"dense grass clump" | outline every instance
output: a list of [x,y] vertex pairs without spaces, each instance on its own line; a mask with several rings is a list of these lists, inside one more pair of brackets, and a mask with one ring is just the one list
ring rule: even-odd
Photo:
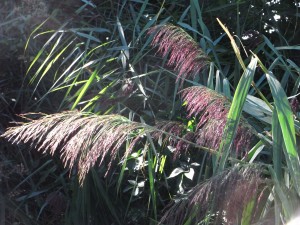
[[219,1],[165,1],[159,3],[152,1],[35,1],[26,0],[21,3],[17,1],[0,2],[0,36],[0,62],[5,62],[0,73],[0,182],[0,224],[167,224],[276,224],[285,224],[295,216],[300,206],[299,113],[299,61],[296,54],[297,13],[298,5],[292,1],[288,3],[282,1],[265,3],[258,1],[223,3]]

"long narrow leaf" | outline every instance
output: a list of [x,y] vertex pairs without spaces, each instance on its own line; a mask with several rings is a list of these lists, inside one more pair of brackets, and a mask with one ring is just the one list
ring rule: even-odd
[[294,181],[296,190],[299,196],[300,194],[300,163],[299,156],[297,150],[296,144],[295,127],[292,110],[286,95],[279,81],[275,77],[272,72],[268,70],[262,63],[256,55],[255,56],[258,60],[259,64],[266,75],[271,91],[274,101],[281,130],[283,136],[284,144],[284,152],[288,167]]
[[91,75],[90,77],[83,87],[78,96],[72,107],[72,109],[76,109],[75,108],[78,104],[84,95],[91,85],[94,80],[98,74],[99,71],[97,70],[95,70]]
[[257,59],[253,58],[243,74],[238,85],[235,93],[233,99],[227,118],[227,120],[223,135],[223,139],[218,150],[223,153],[220,159],[220,162],[218,170],[219,172],[224,170],[227,159],[229,155],[230,151],[235,135],[236,131],[245,101],[252,81],[257,63]]
[[284,144],[283,139],[282,132],[281,132],[276,106],[273,111],[272,120],[272,129],[273,149],[273,157],[274,171],[276,174],[276,176],[280,182],[281,182],[283,178],[282,169],[282,148]]

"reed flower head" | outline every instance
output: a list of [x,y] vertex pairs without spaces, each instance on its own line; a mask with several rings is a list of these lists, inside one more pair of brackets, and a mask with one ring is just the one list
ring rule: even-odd
[[185,129],[185,126],[181,123],[176,121],[172,121],[160,120],[162,121],[157,121],[155,125],[156,130],[152,132],[151,136],[155,139],[157,140],[161,140],[160,139],[164,142],[165,142],[174,147],[177,143],[179,141],[175,138],[177,137],[181,137]]
[[[169,225],[174,224],[183,224],[188,220],[190,220],[191,224],[197,224],[209,216],[211,216],[210,224],[236,224],[241,220],[243,212],[250,202],[254,200],[254,205],[259,206],[259,201],[266,192],[266,180],[262,179],[258,168],[244,167],[246,168],[238,167],[236,166],[217,175],[204,183],[197,185],[185,198],[178,200],[171,204],[161,220],[159,224]],[[252,223],[255,219],[255,215],[260,207],[254,207],[252,215]]]
[[183,154],[187,153],[188,149],[189,151],[190,147],[194,147],[189,143],[194,143],[195,141],[195,133],[193,132],[187,132],[187,133],[183,135],[182,139],[178,141],[178,143],[176,145],[176,150],[173,157],[174,159],[179,158],[180,155]]
[[[200,118],[196,128],[195,133],[195,139],[197,144],[203,146],[214,149],[216,149],[219,147],[223,134],[227,119],[227,117],[230,107],[230,101],[224,96],[206,87],[202,86],[195,86],[184,89],[180,92],[183,100],[186,104],[187,113],[189,118],[193,116]],[[241,117],[239,125],[237,129],[236,136],[234,140],[233,147],[238,155],[243,155],[247,153],[251,146],[251,144],[255,138],[256,132],[249,124],[245,118]]]
[[[81,185],[85,177],[91,168],[96,165],[103,165],[107,159],[107,169],[106,174],[108,173],[114,161],[119,153],[123,158],[129,155],[137,143],[142,140],[145,132],[149,132],[154,139],[158,140],[160,139],[177,148],[181,152],[183,147],[187,148],[182,139],[179,143],[177,138],[181,138],[185,130],[185,126],[179,122],[169,121],[160,121],[153,127],[144,124],[131,121],[120,115],[113,114],[100,116],[82,112],[71,112],[71,111],[48,115],[36,120],[33,120],[20,126],[10,128],[1,136],[14,143],[29,143],[40,152],[53,154],[58,153],[63,162],[65,167],[77,169]],[[128,139],[131,143],[127,148],[123,145]]]
[[[128,139],[133,141],[140,134],[145,131],[145,127],[139,123],[133,122],[122,116],[118,115],[107,115],[99,116],[91,114],[79,112],[64,112],[56,114],[50,115],[32,121],[21,126],[9,128],[2,136],[15,143],[25,142],[30,142],[32,147],[38,148],[37,150],[53,154],[59,151],[60,157],[66,167],[73,168],[78,168],[79,179],[81,184],[90,168],[97,164],[101,165],[107,157],[108,159],[108,172],[123,143]],[[133,149],[128,147],[127,152]],[[125,152],[124,155],[129,154]]]
[[298,100],[297,97],[295,97],[290,100],[290,105],[293,112],[294,113],[296,114],[299,110],[300,109],[300,105]]
[[180,122],[176,121],[158,121],[155,126],[156,130],[152,132],[152,137],[157,140],[161,139],[164,142],[171,146],[175,149],[173,157],[175,159],[179,157],[181,153],[182,154],[186,153],[189,148],[194,141],[194,136],[196,135],[192,132],[187,132],[186,127],[185,125]]
[[169,24],[156,26],[150,29],[148,33],[150,34],[154,33],[154,37],[152,43],[153,46],[158,46],[158,51],[164,58],[170,52],[170,56],[168,62],[168,66],[174,66],[176,71],[178,71],[178,75],[177,80],[182,79],[181,84],[183,83],[183,80],[189,77],[193,77],[203,68],[210,62],[207,56],[199,47],[199,46],[193,39],[190,35],[186,33],[183,29],[176,26]]

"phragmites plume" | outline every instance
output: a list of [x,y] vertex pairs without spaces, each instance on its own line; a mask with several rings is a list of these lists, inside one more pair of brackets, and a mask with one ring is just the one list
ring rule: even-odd
[[[185,89],[180,92],[183,100],[186,104],[187,114],[188,112],[188,117],[194,116],[199,118],[199,121],[196,127],[195,136],[196,144],[210,148],[214,149],[218,149],[222,138],[227,119],[227,117],[230,107],[230,103],[228,99],[224,96],[206,87],[202,86],[194,86]],[[233,144],[233,148],[238,156],[243,156],[247,153],[251,146],[256,136],[256,132],[250,125],[245,118],[241,117],[240,121]]]
[[299,112],[300,106],[299,102],[297,98],[298,97],[295,97],[290,100],[290,105],[293,113],[296,114],[297,114],[298,110]]
[[[160,142],[167,142],[169,144],[173,146],[175,146],[178,141],[179,140],[175,138],[177,137],[181,137],[184,132],[186,129],[185,125],[177,121],[167,121],[161,120],[163,121],[157,121],[155,125],[156,130],[152,132],[152,137]],[[165,138],[163,140],[161,132],[166,132]],[[169,136],[172,135],[173,135],[173,137]]]
[[173,158],[174,159],[178,158],[180,155],[186,153],[190,147],[194,147],[195,146],[191,143],[194,143],[194,136],[195,136],[194,132],[187,131],[187,126],[182,123],[178,121],[158,121],[155,125],[156,130],[151,133],[152,137],[157,140],[158,140],[159,143],[166,143],[174,149],[174,153]]
[[[21,126],[9,128],[2,136],[10,141],[14,143],[25,143],[30,142],[31,146],[37,148],[38,151],[47,152],[53,155],[54,153],[59,151],[60,157],[66,167],[78,169],[79,180],[81,184],[89,170],[96,164],[103,164],[106,158],[108,159],[108,172],[120,148],[125,141],[131,139],[133,143],[140,133],[141,135],[146,129],[150,130],[140,123],[133,122],[122,116],[118,115],[105,115],[99,116],[81,112],[65,112],[61,113],[45,116],[37,120],[34,120]],[[124,154],[125,155],[129,154],[133,146],[129,146]]]
[[260,200],[267,196],[267,180],[263,179],[260,174],[261,168],[241,167],[235,166],[229,170],[225,170],[220,174],[205,182],[196,186],[185,198],[178,200],[171,204],[161,220],[159,224],[169,225],[178,224],[176,225],[185,224],[188,220],[190,224],[203,224],[201,223],[205,218],[206,224],[226,224],[230,225],[237,224],[241,224],[241,220],[245,209],[250,210],[249,206],[253,205],[253,210],[249,219],[252,223],[257,221],[260,208]]
[[152,46],[158,46],[158,51],[164,58],[170,52],[170,56],[168,62],[168,66],[175,66],[175,70],[178,71],[178,76],[176,81],[182,78],[181,85],[184,79],[190,77],[194,77],[200,70],[206,66],[209,62],[208,56],[200,49],[198,44],[194,41],[192,37],[188,34],[181,28],[170,24],[160,25],[150,28],[148,34],[154,34],[154,37],[152,41]]
[[[120,115],[113,114],[111,115],[96,115],[89,113],[74,111],[65,112],[44,116],[40,118],[18,126],[10,128],[1,136],[16,144],[23,143],[30,143],[31,147],[35,148],[44,153],[48,152],[52,155],[58,152],[60,157],[63,162],[65,167],[77,169],[80,183],[82,184],[86,175],[93,166],[103,164],[107,165],[107,173],[108,173],[118,153],[125,158],[130,154],[137,143],[142,140],[147,131],[155,139],[164,141],[178,149],[178,154],[187,149],[188,143],[185,143],[185,136],[183,136],[185,130],[185,126],[179,122],[165,121],[161,121],[152,127],[142,123],[134,122]],[[130,141],[130,145],[127,148],[123,145],[125,141]]]

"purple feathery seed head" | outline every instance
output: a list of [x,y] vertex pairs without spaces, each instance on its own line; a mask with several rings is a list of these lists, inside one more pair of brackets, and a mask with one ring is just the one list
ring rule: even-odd
[[182,139],[178,141],[178,143],[176,145],[176,151],[174,153],[173,159],[178,159],[181,154],[185,154],[191,146],[191,144],[187,142],[195,143],[195,133],[193,132],[188,132],[184,135],[183,135]]
[[297,97],[295,97],[290,100],[290,105],[293,112],[294,113],[296,114],[299,110],[300,109],[300,105],[298,100]]
[[[151,133],[151,135],[154,139],[159,140],[161,139],[164,142],[166,142],[173,147],[176,146],[176,145],[178,141],[176,138],[177,137],[181,137],[185,129],[185,127],[182,123],[175,121],[157,121],[155,125],[156,130]],[[163,137],[164,135],[164,139]]]
[[160,121],[155,126],[158,130],[152,132],[151,135],[153,138],[157,140],[163,136],[164,136],[163,141],[167,143],[175,149],[173,157],[174,160],[178,158],[181,154],[185,154],[191,146],[193,142],[194,144],[195,142],[195,133],[193,132],[187,132],[186,127],[183,123],[176,121]]
[[[65,166],[69,168],[76,167],[81,185],[86,175],[95,164],[102,165],[108,158],[108,163],[107,174],[112,164],[125,141],[131,136],[134,143],[139,134],[145,130],[151,132],[150,128],[147,130],[142,124],[131,121],[122,116],[113,114],[100,116],[96,115],[79,112],[64,112],[42,117],[20,126],[10,128],[1,136],[14,143],[28,142],[39,151],[46,152],[53,154],[58,151]],[[133,147],[125,149],[123,156],[129,154]]]
[[[206,147],[214,149],[218,149],[219,146],[222,139],[224,129],[226,124],[227,118],[228,113],[230,108],[230,103],[228,99],[224,96],[206,87],[202,86],[195,86],[186,88],[180,92],[183,100],[186,104],[187,113],[189,118],[193,116],[200,118],[199,119],[195,132],[195,139],[197,144]],[[237,155],[244,156],[250,148],[252,143],[255,138],[256,132],[249,124],[245,118],[241,117],[240,121],[234,141],[233,145],[233,149],[235,149]]]
[[148,34],[154,34],[154,37],[152,43],[153,46],[158,46],[158,51],[164,58],[170,52],[170,56],[168,62],[168,66],[173,66],[178,73],[177,81],[182,78],[181,85],[185,78],[191,77],[195,77],[196,74],[209,63],[209,59],[207,55],[200,49],[198,44],[194,41],[192,37],[188,34],[181,28],[170,24],[165,25],[160,25],[150,28]]
[[158,121],[155,126],[156,130],[151,133],[151,135],[154,139],[158,140],[160,139],[175,149],[173,157],[174,161],[176,159],[182,154],[186,153],[189,148],[191,145],[191,143],[194,143],[194,139],[195,135],[194,132],[187,132],[186,126],[182,123],[177,121]]
[[260,201],[269,194],[267,191],[267,181],[260,176],[261,168],[241,167],[236,166],[217,175],[204,183],[199,184],[189,193],[187,197],[170,204],[168,209],[162,218],[159,224],[169,225],[176,224],[184,224],[185,221],[190,220],[191,224],[198,224],[210,215],[212,224],[240,224],[244,211],[250,202],[254,201],[255,206],[250,218],[251,222],[257,222],[259,216],[257,215],[260,208]]

